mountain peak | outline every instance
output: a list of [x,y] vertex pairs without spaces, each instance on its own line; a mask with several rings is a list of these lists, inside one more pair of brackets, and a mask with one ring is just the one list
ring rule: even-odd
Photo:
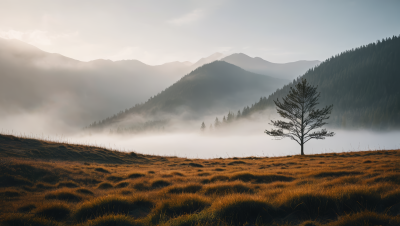
[[202,58],[192,65],[193,70],[194,69],[201,66],[205,64],[212,63],[210,62],[216,61],[222,59],[225,55],[221,53],[217,52],[207,57],[203,58]]

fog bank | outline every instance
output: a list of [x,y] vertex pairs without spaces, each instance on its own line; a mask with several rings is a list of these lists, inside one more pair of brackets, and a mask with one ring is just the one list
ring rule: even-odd
[[[266,122],[260,123],[247,123],[248,126],[237,127],[227,126],[216,129],[207,128],[204,132],[197,127],[190,131],[188,128],[175,131],[138,134],[112,134],[108,133],[98,134],[83,133],[72,135],[62,135],[36,134],[28,130],[20,131],[13,130],[14,135],[21,135],[36,136],[36,138],[44,138],[56,141],[67,141],[71,143],[93,145],[121,151],[135,151],[136,153],[166,156],[175,156],[189,158],[209,158],[246,157],[250,156],[263,157],[268,157],[294,155],[300,154],[300,147],[296,142],[289,139],[275,140],[262,132],[267,128]],[[356,130],[352,131],[346,130],[330,129],[336,133],[334,137],[323,140],[311,140],[305,144],[305,155],[311,154],[332,153],[381,150],[396,149],[400,149],[400,131],[384,132],[377,132],[361,130]],[[7,133],[3,129],[2,133]]]
[[[77,137],[71,139],[77,142],[88,142],[116,148],[125,151],[133,151],[143,154],[147,154],[193,158],[245,157],[250,156],[266,157],[293,155],[300,155],[300,146],[295,142],[289,139],[275,140],[264,133],[262,129],[257,133],[235,133],[222,134],[218,132],[190,133],[157,134],[137,135],[97,135]],[[380,133],[368,131],[355,131],[335,130],[336,136],[322,140],[312,140],[305,144],[305,154],[310,154],[333,153],[389,149],[400,149],[400,132]]]

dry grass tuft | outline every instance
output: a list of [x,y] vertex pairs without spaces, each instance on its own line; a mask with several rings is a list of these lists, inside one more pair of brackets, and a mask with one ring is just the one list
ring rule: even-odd
[[60,182],[57,186],[59,188],[65,187],[70,188],[75,188],[79,187],[79,185],[72,181],[68,181],[64,182]]
[[55,186],[50,184],[44,183],[38,183],[35,185],[36,189],[44,190],[53,189],[57,187]]
[[81,196],[74,193],[70,190],[62,189],[64,190],[60,190],[52,192],[51,192],[45,195],[45,199],[52,200],[58,200],[72,202],[79,202],[83,199],[82,198]]
[[203,165],[195,163],[190,163],[187,165],[194,167],[205,167]]
[[93,192],[89,190],[84,188],[79,188],[81,189],[78,189],[75,191],[81,194],[88,195],[93,195],[94,193]]
[[242,161],[234,161],[227,164],[229,165],[233,165],[246,164],[246,162]]
[[126,190],[122,190],[120,193],[120,194],[125,195],[131,195],[133,192],[130,190],[124,189]]
[[249,196],[237,195],[232,196],[228,196],[217,201],[213,203],[212,208],[215,214],[216,218],[224,222],[229,225],[259,224],[263,224],[271,222],[276,215],[277,210],[270,204],[263,200]]
[[67,218],[71,212],[69,206],[63,203],[48,203],[50,204],[46,204],[40,207],[36,210],[36,216],[43,217],[48,219],[52,219],[58,221],[59,221],[63,220]]
[[81,222],[98,217],[111,214],[134,214],[131,212],[137,212],[137,216],[141,214],[147,215],[150,211],[153,206],[153,202],[146,198],[142,197],[127,198],[123,198],[118,196],[109,196],[88,201],[79,206],[75,212],[74,217],[76,221]]
[[208,176],[212,174],[208,173],[204,172],[206,173],[200,173],[196,175],[203,177],[201,176]]
[[103,173],[105,173],[109,174],[110,172],[107,170],[103,168],[99,167],[100,168],[95,168],[95,171]]
[[289,182],[295,180],[293,179],[295,178],[286,176],[278,175],[256,175],[249,173],[240,173],[234,175],[229,179],[232,181],[239,180],[245,182],[264,183],[270,183],[274,182],[279,181]]
[[139,183],[137,183],[133,185],[133,188],[139,191],[148,191],[152,189],[146,184],[141,182]]
[[183,173],[179,172],[172,172],[171,175],[183,177],[185,176]]
[[33,204],[27,204],[29,205],[25,205],[18,208],[17,211],[21,213],[27,213],[35,209],[37,207]]
[[96,187],[99,189],[104,189],[102,190],[106,189],[110,189],[113,188],[113,185],[107,182],[104,182],[98,185],[100,186]]
[[124,178],[119,176],[110,176],[105,179],[109,181],[118,182],[124,180]]
[[145,174],[137,173],[130,173],[132,174],[128,175],[128,179],[129,178],[133,179],[143,177],[145,176]]
[[314,219],[318,217],[325,219],[332,219],[336,218],[336,214],[334,214],[338,212],[336,201],[335,199],[328,196],[312,193],[298,193],[300,192],[289,195],[285,195],[281,201],[280,208],[284,212],[283,215],[287,214],[291,214],[293,217],[304,220],[309,219]]
[[215,176],[211,177],[209,181],[211,182],[224,181],[228,181],[229,179],[229,177],[227,176],[221,175],[217,175],[219,176]]
[[129,186],[129,182],[122,182],[118,183],[116,186],[115,184],[115,188],[124,188],[128,186]]
[[351,171],[330,171],[328,172],[319,172],[315,174],[314,173],[314,177],[318,178],[335,177],[341,177],[345,176],[358,175],[362,174],[361,172]]
[[171,183],[165,180],[155,180],[157,181],[153,181],[151,184],[151,188],[154,189],[161,188],[171,185]]
[[209,186],[204,189],[204,194],[209,195],[220,195],[218,196],[225,195],[235,193],[246,193],[250,194],[254,193],[254,189],[251,188],[241,183],[231,184],[233,183],[226,183],[222,184],[214,185]]
[[118,214],[120,215],[108,215],[99,217],[93,220],[90,220],[81,226],[139,226],[144,224],[138,223],[138,222],[134,220],[134,218],[124,215]]
[[151,217],[151,221],[156,224],[161,221],[165,221],[171,218],[183,215],[196,213],[201,211],[211,205],[207,199],[195,194],[184,194],[182,195],[178,195],[171,199],[162,203],[154,212]]
[[173,187],[168,190],[168,193],[173,194],[190,193],[195,193],[201,190],[202,189],[202,185],[196,184],[188,184],[190,185],[181,186],[177,186]]

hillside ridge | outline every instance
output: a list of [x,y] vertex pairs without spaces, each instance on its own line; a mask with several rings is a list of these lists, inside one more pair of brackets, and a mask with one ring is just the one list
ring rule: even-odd
[[400,90],[397,85],[400,81],[400,36],[394,36],[376,42],[343,52],[332,57],[326,60],[316,67],[309,70],[302,76],[290,83],[278,89],[267,98],[266,96],[262,97],[251,106],[244,107],[242,111],[242,117],[247,118],[256,112],[260,112],[268,108],[274,108],[274,100],[281,99],[289,93],[290,88],[302,79],[306,79],[311,85],[316,86],[321,94],[319,101],[320,106],[324,106],[333,104],[333,109],[331,117],[328,122],[332,125],[345,128],[395,129],[400,127]]

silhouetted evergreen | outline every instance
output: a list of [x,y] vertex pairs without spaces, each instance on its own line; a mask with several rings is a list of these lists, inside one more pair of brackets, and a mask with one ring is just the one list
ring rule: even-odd
[[272,94],[268,98],[263,97],[251,107],[245,107],[242,111],[242,118],[247,117],[254,113],[274,106],[274,100],[281,99],[289,93],[290,87],[292,87],[304,78],[313,86],[317,86],[321,92],[320,105],[328,105],[333,104],[335,107],[328,122],[331,124],[345,128],[360,128],[391,129],[400,127],[400,36],[393,36],[393,37],[343,52],[326,60],[318,66],[311,69],[302,76]]
[[205,130],[206,127],[204,122],[202,122],[201,126],[201,130]]

